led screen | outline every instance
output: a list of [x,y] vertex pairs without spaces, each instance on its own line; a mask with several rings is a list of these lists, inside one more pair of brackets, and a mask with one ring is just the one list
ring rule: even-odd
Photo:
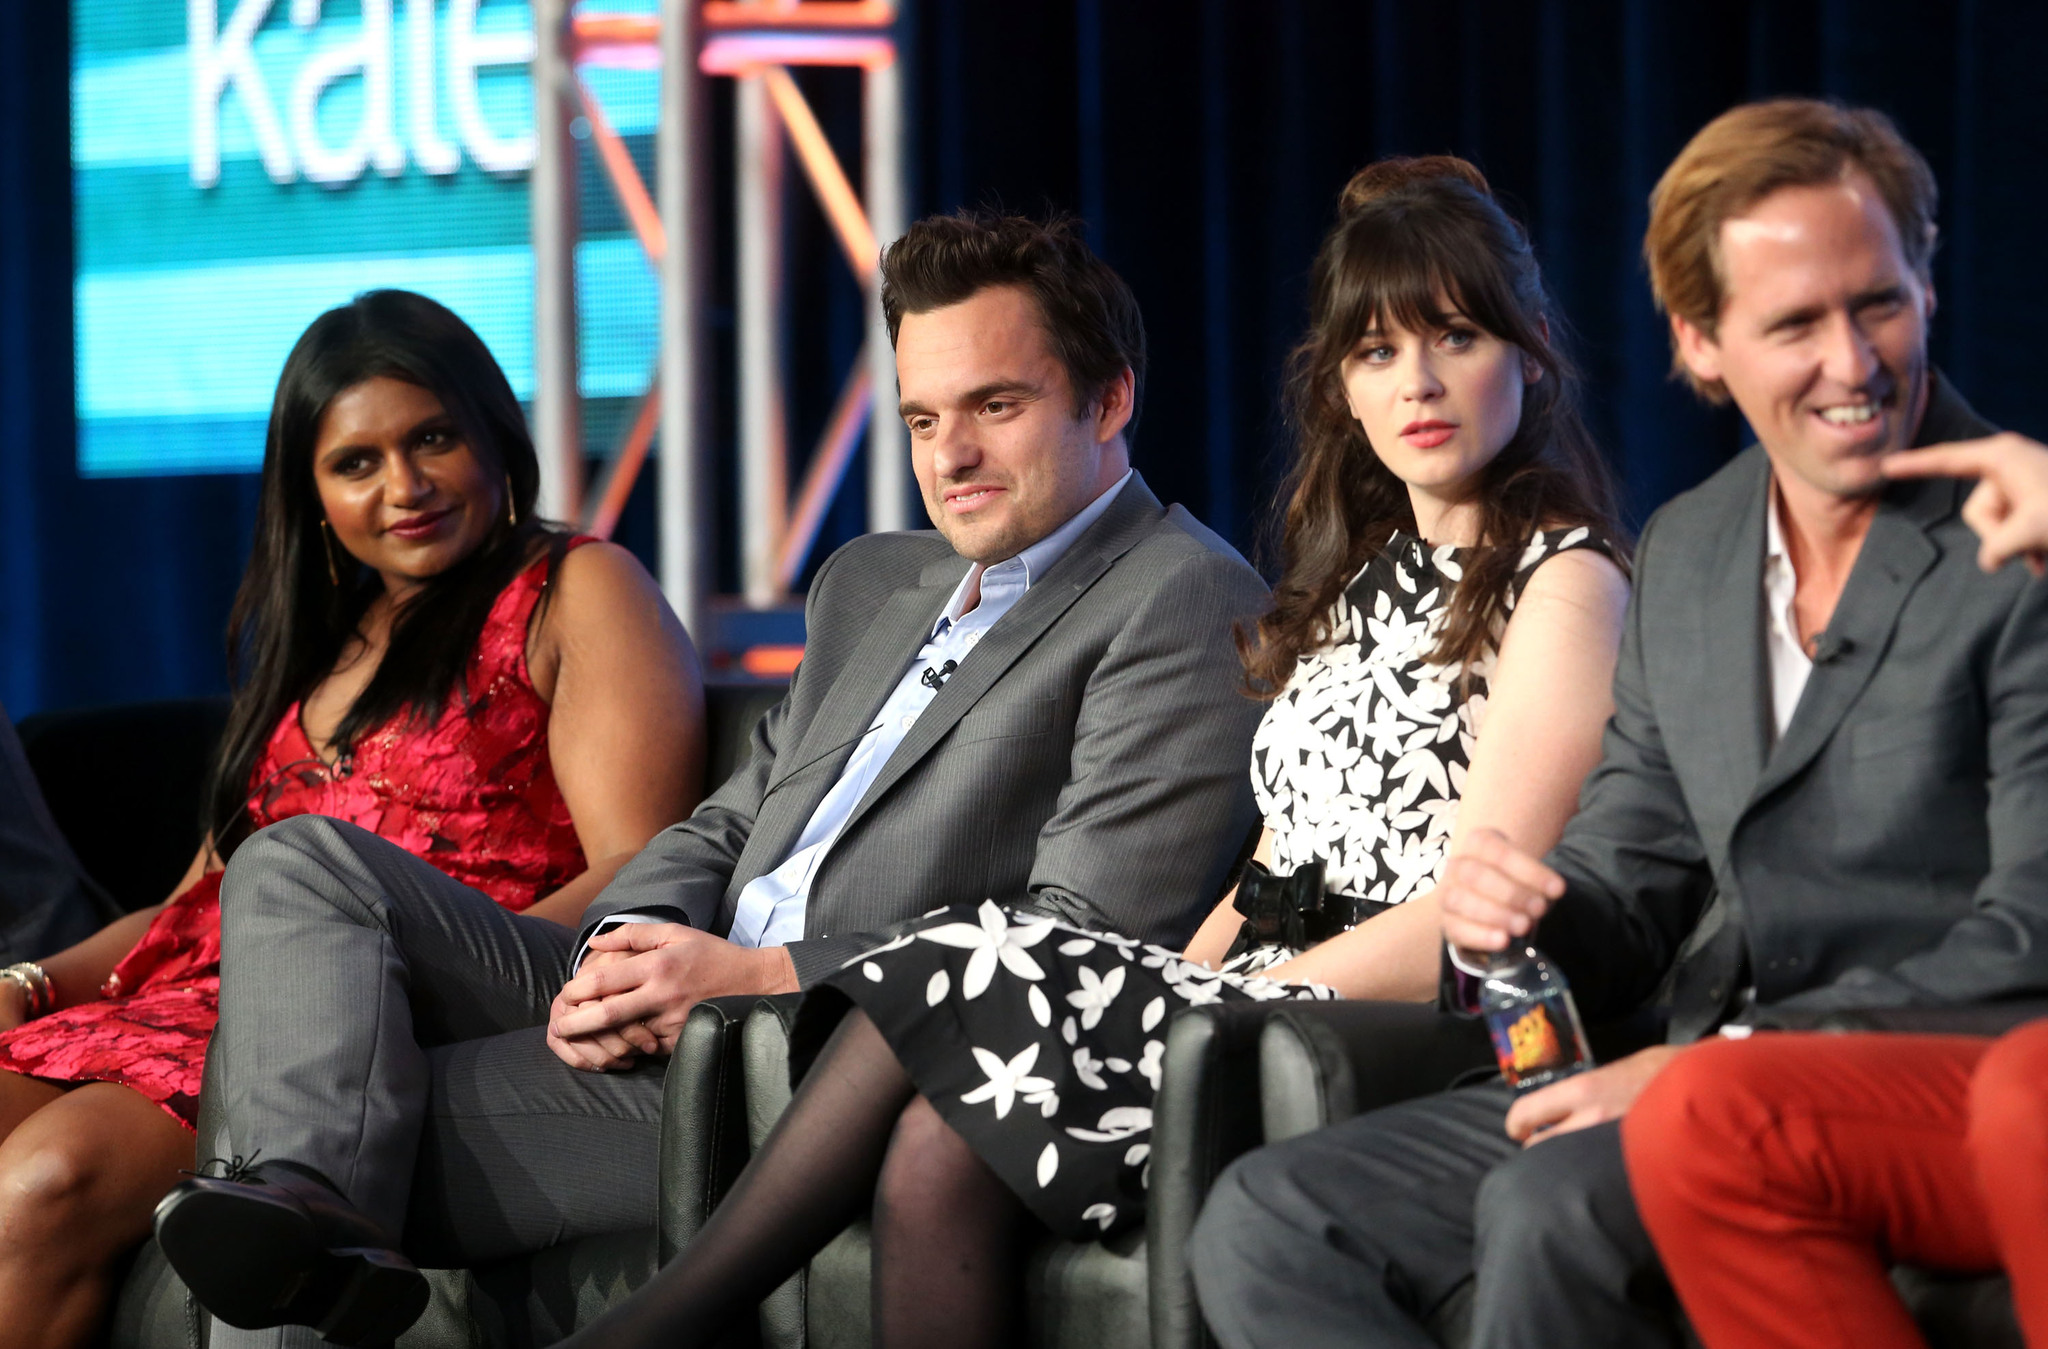
[[[78,468],[86,476],[251,471],[259,467],[273,383],[292,342],[313,316],[364,289],[389,285],[418,290],[449,304],[483,335],[523,399],[533,393],[531,261],[526,175],[532,159],[531,18],[527,4],[493,0],[88,0],[71,5]],[[598,174],[585,169],[578,270],[583,395],[622,404],[645,390],[654,360],[657,301],[652,271],[612,206]],[[644,171],[649,165],[659,79],[652,71],[590,69],[584,75]],[[647,10],[645,1],[605,4],[606,11]],[[607,403],[597,403],[589,421],[602,426]]]

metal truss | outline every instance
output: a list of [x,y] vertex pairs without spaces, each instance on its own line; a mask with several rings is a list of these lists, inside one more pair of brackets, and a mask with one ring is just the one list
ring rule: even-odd
[[[712,609],[709,543],[714,534],[705,325],[712,247],[707,80],[736,79],[736,148],[739,539],[745,605],[760,609],[786,602],[865,430],[870,531],[908,527],[910,490],[905,432],[890,400],[872,392],[894,388],[894,365],[878,300],[878,243],[906,228],[902,79],[894,40],[894,0],[661,0],[658,16],[598,13],[567,0],[534,0],[536,153],[531,180],[531,229],[535,258],[535,437],[542,464],[542,511],[609,538],[659,433],[657,485],[661,586],[692,634],[703,646]],[[577,236],[575,119],[579,118],[622,212],[660,277],[660,349],[656,372],[608,466],[586,495],[578,381],[574,259]],[[849,371],[794,501],[789,490],[783,319],[782,174],[794,157],[867,296],[867,338]],[[653,195],[579,69],[603,65],[660,70],[662,79]],[[858,194],[790,71],[799,66],[856,67],[863,78],[863,188]]]

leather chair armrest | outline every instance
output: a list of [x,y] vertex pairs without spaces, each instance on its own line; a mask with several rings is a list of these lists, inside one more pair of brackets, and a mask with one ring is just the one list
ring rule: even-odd
[[790,1081],[790,1039],[802,993],[763,996],[752,999],[740,1041],[745,1087],[747,1137],[750,1150],[759,1148],[794,1096]]
[[[759,1149],[793,1097],[789,1074],[790,1036],[803,994],[780,994],[752,999],[740,1037],[740,1056],[744,1086],[745,1137],[749,1152]],[[785,1349],[806,1344],[808,1327],[809,1266],[793,1275],[761,1301],[758,1311],[758,1344],[764,1349]]]
[[739,996],[701,1001],[691,1010],[673,1052],[665,1081],[660,1147],[658,1260],[665,1265],[694,1237],[744,1165],[749,1151],[740,1052],[742,1026],[758,998]]
[[1450,1015],[1429,1004],[1342,1001],[1329,1003],[1291,1002],[1277,1005],[1263,1029],[1259,1049],[1259,1097],[1264,1140],[1277,1142],[1372,1109],[1444,1090],[1466,1074],[1495,1066],[1484,1023],[1475,1018]]
[[1261,1142],[1257,1061],[1261,1031],[1280,1003],[1233,1003],[1191,1008],[1179,1013],[1168,1026],[1160,1089],[1154,1105],[1146,1227],[1151,1336],[1154,1349],[1194,1349],[1212,1343],[1197,1305],[1186,1254],[1188,1239],[1210,1186],[1225,1165]]

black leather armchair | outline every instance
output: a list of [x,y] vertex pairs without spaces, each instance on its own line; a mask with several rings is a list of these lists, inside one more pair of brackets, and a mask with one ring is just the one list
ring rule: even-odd
[[[1188,1008],[1169,1027],[1161,1091],[1155,1105],[1147,1226],[1100,1243],[1045,1239],[1029,1254],[1025,1274],[1026,1340],[1033,1348],[1194,1349],[1209,1343],[1186,1266],[1186,1243],[1207,1191],[1223,1165],[1262,1141],[1277,1119],[1262,1103],[1260,1054],[1275,1052],[1274,1018],[1292,1003]],[[1465,1065],[1491,1063],[1483,1033],[1440,1034],[1437,1018],[1425,1008],[1344,1005],[1338,1025],[1363,1044],[1368,1024],[1381,1032],[1384,1044],[1414,1043],[1414,1056],[1388,1048],[1350,1056],[1340,1033],[1308,1021],[1278,1049],[1287,1064],[1269,1077],[1280,1096],[1304,1089],[1331,1118],[1446,1085]],[[697,1119],[720,1118],[713,1133],[728,1138],[743,1133],[749,1150],[758,1145],[789,1103],[788,1036],[798,999],[790,996],[709,1003],[695,1010],[684,1039],[696,1038],[705,1068],[689,1068]],[[761,1306],[758,1326],[762,1349],[865,1349],[869,1336],[869,1235],[865,1221],[855,1223]],[[705,1189],[663,1210],[663,1248],[680,1249],[717,1196]],[[723,1175],[675,1150],[664,1158],[664,1174]],[[667,1146],[701,1155],[699,1145],[678,1135]],[[734,1085],[716,1081],[712,1061],[740,1078]],[[681,1049],[670,1076],[672,1105],[682,1066]],[[1290,1117],[1307,1128],[1318,1106]],[[709,1048],[721,1036],[724,1051]]]
[[[695,1230],[682,1216],[694,1211],[699,1223],[744,1159],[743,1142],[692,1122],[719,1119],[715,1083],[733,1084],[732,1053],[712,1011],[693,1019],[671,1064],[664,1121],[661,1228],[596,1237],[471,1270],[428,1271],[434,1294],[424,1317],[398,1341],[406,1349],[463,1349],[549,1345],[600,1314],[644,1281],[676,1247],[661,1245],[663,1234]],[[227,711],[222,699],[128,705],[44,714],[25,719],[18,730],[51,812],[90,875],[127,911],[161,900],[183,871],[201,836],[199,793]],[[151,1242],[139,1249],[120,1289],[104,1339],[116,1349],[196,1349],[206,1343],[206,1321]],[[707,786],[724,781],[745,753],[753,725],[782,695],[780,687],[717,684],[707,688]],[[203,1095],[200,1137],[209,1137],[211,1093]]]
[[[1261,1030],[1258,1095],[1265,1139],[1276,1142],[1384,1105],[1446,1088],[1467,1074],[1483,1075],[1494,1069],[1482,1022],[1445,1016],[1430,1008],[1368,1003],[1274,1004]],[[1899,1267],[1892,1278],[1933,1349],[2023,1349],[2006,1280]],[[1973,1008],[1909,1009],[1831,1013],[1784,1029],[1873,1032],[1995,1035],[2048,1012],[2048,1003],[2014,1003]],[[1644,1024],[1598,1026],[1591,1031],[1597,1058],[1608,1062],[1648,1043]],[[1455,1348],[1468,1342],[1469,1305],[1455,1296],[1429,1327],[1441,1343]]]
[[[1143,1234],[1132,1232],[1107,1242],[1072,1243],[1048,1240],[1031,1253],[1026,1273],[1027,1343],[1045,1349],[1101,1349],[1143,1345],[1148,1341],[1145,1256]],[[757,999],[721,999],[694,1010],[684,1038],[696,1034],[705,1062],[713,1057],[709,1042],[722,1034],[738,1053],[722,1062],[732,1076],[723,1083],[691,1067],[692,1086],[701,1093],[694,1115],[719,1120],[711,1131],[721,1136],[743,1133],[749,1153],[762,1142],[789,1102],[788,1034],[800,997],[786,995]],[[760,1305],[758,1330],[761,1349],[856,1349],[869,1343],[869,1235],[865,1220],[856,1223]],[[717,1196],[693,1191],[686,1202],[663,1206],[662,1246],[679,1250]],[[713,1174],[713,1170],[683,1161],[697,1146],[678,1135],[665,1138],[664,1174]],[[681,1062],[671,1067],[670,1082],[676,1082]],[[1154,1186],[1160,1173],[1155,1143]]]

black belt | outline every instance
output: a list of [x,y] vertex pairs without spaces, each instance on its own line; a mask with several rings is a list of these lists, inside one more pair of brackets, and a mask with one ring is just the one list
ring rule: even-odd
[[1234,899],[1234,907],[1246,920],[1231,951],[1233,955],[1260,945],[1280,945],[1299,951],[1344,932],[1396,905],[1327,890],[1324,885],[1325,865],[1318,860],[1285,875],[1277,875],[1258,862],[1248,863]]

